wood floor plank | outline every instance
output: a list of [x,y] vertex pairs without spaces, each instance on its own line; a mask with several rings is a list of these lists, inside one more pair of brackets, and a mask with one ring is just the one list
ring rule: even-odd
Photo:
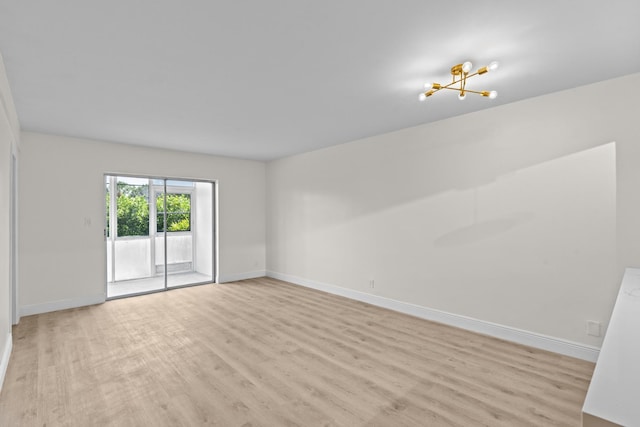
[[202,286],[108,302],[101,305],[26,317],[13,329],[13,352],[0,398],[0,426],[244,426],[580,426],[581,408],[594,367],[591,363],[461,330],[268,278]]

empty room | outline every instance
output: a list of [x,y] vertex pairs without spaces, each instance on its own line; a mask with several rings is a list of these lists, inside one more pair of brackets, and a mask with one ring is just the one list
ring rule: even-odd
[[447,2],[441,1],[122,1],[97,2],[1,0],[0,13],[0,426],[490,426],[640,426],[640,339],[640,25],[640,4],[632,1]]

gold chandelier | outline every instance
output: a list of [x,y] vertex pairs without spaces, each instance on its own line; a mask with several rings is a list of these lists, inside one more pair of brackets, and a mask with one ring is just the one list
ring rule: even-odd
[[438,83],[426,83],[424,89],[425,91],[419,94],[419,100],[424,101],[428,97],[441,90],[446,89],[458,91],[458,98],[463,101],[468,93],[474,93],[494,100],[497,96],[497,91],[476,91],[465,88],[468,79],[474,76],[484,74],[490,71],[495,71],[498,67],[498,62],[494,61],[488,65],[480,68],[471,74],[472,63],[468,61],[461,64],[454,65],[451,69],[452,78],[452,82],[446,85],[442,85]]

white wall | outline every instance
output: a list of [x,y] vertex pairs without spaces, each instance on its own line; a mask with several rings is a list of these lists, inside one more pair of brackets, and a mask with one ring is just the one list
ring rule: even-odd
[[3,61],[0,55],[0,390],[2,385],[9,359],[12,345],[11,336],[12,314],[11,264],[12,260],[10,220],[11,216],[11,160],[12,154],[18,157],[19,139],[20,130],[7,79]]
[[107,173],[178,177],[219,181],[219,262],[220,281],[243,277],[264,275],[265,266],[265,163],[146,148],[23,131],[20,173],[20,303],[23,313],[28,314],[98,302],[104,299],[105,283],[104,202],[103,175]]
[[195,270],[201,274],[212,275],[213,271],[212,261],[213,257],[211,240],[213,223],[212,219],[213,195],[213,187],[210,183],[196,182],[194,197],[196,202],[195,217],[195,241],[196,249]]
[[608,321],[624,266],[640,263],[640,119],[640,97],[630,96],[627,89],[640,87],[640,73],[371,138],[271,162],[267,168],[267,267],[269,274],[305,283],[317,283],[400,301],[586,345],[599,346],[602,339],[585,335],[585,320]]
[[[169,272],[172,264],[193,262],[193,236],[190,234],[169,234],[167,237],[167,264],[169,268]],[[155,262],[152,274],[157,274],[157,271],[163,271],[165,259],[164,255],[165,241],[164,236],[155,236]],[[147,255],[147,260],[149,259],[149,255]]]
[[[150,258],[151,258],[151,238],[145,238],[123,239],[115,241],[115,252],[112,248],[112,241],[108,240],[106,243],[107,267],[107,281],[112,281],[129,280],[152,277],[155,273],[155,270],[152,271]],[[113,263],[112,255],[115,260],[115,278],[112,278],[113,267]],[[165,245],[162,245],[163,250]],[[156,241],[156,247],[158,246]]]

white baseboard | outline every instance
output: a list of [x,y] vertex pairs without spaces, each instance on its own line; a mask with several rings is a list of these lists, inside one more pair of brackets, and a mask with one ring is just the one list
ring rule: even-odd
[[218,278],[218,283],[224,283],[242,280],[252,279],[266,276],[266,270],[258,270],[256,271],[248,272],[232,274],[227,275],[221,274]]
[[599,348],[523,330],[442,311],[426,307],[387,298],[345,288],[272,271],[267,271],[267,276],[292,283],[389,309],[421,318],[449,325],[513,342],[589,361],[596,362],[599,354]]
[[90,296],[55,301],[29,305],[20,307],[20,317],[26,316],[73,308],[104,303],[106,299],[105,294],[99,294]]
[[0,360],[0,392],[2,388],[7,370],[12,349],[12,335],[10,331],[7,335],[6,341],[4,346],[4,350],[2,354],[2,358]]

